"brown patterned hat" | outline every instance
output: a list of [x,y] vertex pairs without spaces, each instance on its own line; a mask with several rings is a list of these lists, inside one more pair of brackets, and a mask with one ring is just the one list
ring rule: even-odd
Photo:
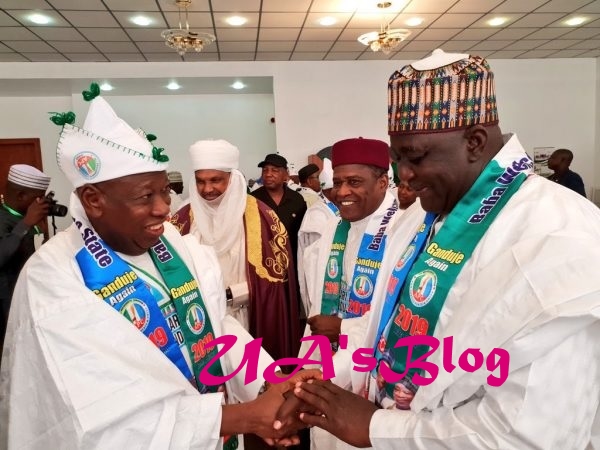
[[407,133],[424,133],[450,131],[469,127],[476,124],[489,125],[498,124],[498,119],[493,72],[485,59],[478,56],[472,56],[465,54],[449,54],[438,49],[426,58],[406,66],[392,74],[388,82],[388,135]]

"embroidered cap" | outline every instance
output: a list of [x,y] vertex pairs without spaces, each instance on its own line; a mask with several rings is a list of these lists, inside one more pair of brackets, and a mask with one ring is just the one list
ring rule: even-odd
[[396,134],[452,131],[477,124],[488,125],[498,124],[498,116],[493,73],[485,58],[463,54],[448,54],[437,48],[429,57],[406,66],[392,74],[388,82],[388,135]]
[[356,164],[371,165],[387,170],[389,166],[389,148],[388,144],[382,141],[373,139],[365,139],[360,137],[358,138],[347,139],[336,142],[332,147],[332,166],[334,169],[338,166],[349,164]]
[[219,170],[229,172],[233,169],[239,169],[239,149],[225,140],[200,140],[195,143],[189,148],[189,152],[192,162],[192,170],[202,170],[206,169],[215,170]]
[[19,186],[32,189],[45,191],[49,186],[51,178],[36,168],[25,164],[18,164],[10,166],[7,180],[12,183]]
[[73,126],[76,117],[73,113],[55,114],[51,119],[55,124],[63,126],[57,147],[57,161],[60,168],[75,188],[85,184],[101,182],[139,173],[166,171],[168,156],[161,154],[164,149],[154,147],[150,141],[156,138],[151,135],[146,135],[142,130],[134,130],[126,122],[119,118],[109,104],[99,95],[100,91],[97,84],[93,83],[88,91],[83,92],[84,99],[91,102],[83,128]]
[[168,181],[171,183],[181,183],[183,182],[183,178],[181,172],[177,171],[171,171],[167,173]]

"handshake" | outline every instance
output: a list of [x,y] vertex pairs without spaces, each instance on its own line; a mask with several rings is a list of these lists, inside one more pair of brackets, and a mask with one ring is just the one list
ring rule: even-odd
[[370,447],[369,426],[371,417],[377,408],[373,403],[328,381],[323,381],[320,369],[302,370],[288,380],[281,383],[268,385],[266,391],[251,402],[242,404],[225,406],[221,427],[221,435],[230,435],[242,433],[253,433],[264,439],[269,445],[286,446],[299,444],[298,431],[309,426],[317,426],[326,430],[346,442],[358,447]]

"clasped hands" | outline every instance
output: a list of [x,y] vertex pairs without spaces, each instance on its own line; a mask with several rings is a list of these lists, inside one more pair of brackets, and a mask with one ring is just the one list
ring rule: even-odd
[[[357,447],[370,447],[369,428],[371,417],[378,408],[371,402],[328,381],[322,381],[321,371],[317,369],[302,370],[289,380],[278,384],[272,384],[265,393],[257,398],[257,402],[264,402],[264,418],[263,427],[258,433],[269,445],[287,446],[299,444],[298,430],[311,426],[317,426],[326,430],[348,443]],[[269,416],[275,419],[268,420]]]

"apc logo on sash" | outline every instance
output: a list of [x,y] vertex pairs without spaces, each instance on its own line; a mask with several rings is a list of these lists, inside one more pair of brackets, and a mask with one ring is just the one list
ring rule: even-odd
[[437,284],[437,276],[432,270],[425,270],[413,276],[410,283],[409,294],[412,304],[417,307],[422,307],[429,303],[429,302],[433,297],[435,293]]
[[189,328],[192,332],[197,335],[201,334],[205,326],[205,314],[202,308],[196,304],[192,304],[188,309],[186,315],[186,321]]
[[328,265],[328,276],[331,278],[336,278],[338,274],[338,269],[339,271],[337,259],[333,258],[330,258]]
[[85,178],[89,180],[93,179],[98,175],[101,165],[99,157],[95,154],[91,152],[80,152],[73,157],[73,162],[79,173]]
[[355,280],[353,284],[353,291],[356,296],[361,299],[364,299],[370,296],[373,290],[373,285],[371,281],[367,276],[363,275],[359,275]]
[[145,303],[138,299],[130,299],[120,308],[120,313],[124,316],[142,332],[146,329],[150,321],[150,313],[148,308]]
[[395,267],[396,270],[401,270],[402,268],[410,258],[411,258],[415,251],[415,247],[414,245],[410,245],[406,250],[402,256],[397,263]]

